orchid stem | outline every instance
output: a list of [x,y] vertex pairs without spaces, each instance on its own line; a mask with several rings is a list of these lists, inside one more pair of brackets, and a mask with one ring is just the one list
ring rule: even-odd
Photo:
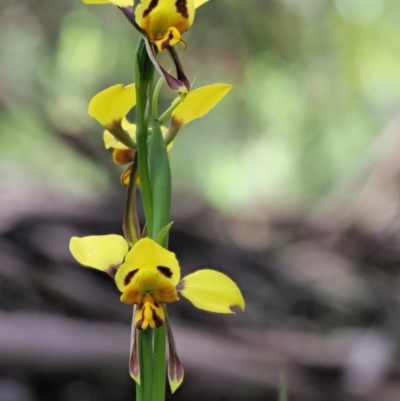
[[166,333],[165,324],[158,328],[154,330],[154,357],[153,376],[154,380],[153,391],[153,401],[165,401],[166,371]]
[[158,119],[161,125],[166,119],[170,117],[172,113],[176,108],[184,99],[186,95],[187,94],[181,93],[179,97],[174,100],[171,105]]
[[164,81],[162,78],[160,78],[157,83],[154,90],[152,100],[152,113],[153,119],[157,119],[158,113],[158,99],[161,88]]
[[139,330],[138,337],[141,356],[140,367],[141,384],[140,387],[142,387],[143,401],[152,401],[153,379],[152,380],[153,372],[153,334],[154,330],[148,327],[146,330]]
[[[152,75],[153,75],[154,69],[148,59],[145,46],[144,39],[140,37],[136,55],[135,71],[136,81],[137,102],[136,106],[137,120],[137,152],[139,173],[140,177],[143,203],[146,222],[149,232],[149,236],[152,237],[153,217],[152,197],[149,174],[148,163],[148,151],[147,147],[148,129],[148,119],[146,115],[148,100],[148,92]],[[151,69],[150,73],[147,72],[147,76],[142,72]]]

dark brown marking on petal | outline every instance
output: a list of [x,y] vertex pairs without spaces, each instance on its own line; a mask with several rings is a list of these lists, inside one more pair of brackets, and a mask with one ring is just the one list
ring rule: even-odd
[[136,322],[136,328],[139,330],[143,330],[142,326],[143,328],[143,325],[144,319],[142,318]]
[[106,271],[111,277],[114,277],[119,267],[119,265],[113,265],[109,267]]
[[155,326],[158,327],[162,326],[164,322],[163,321],[157,314],[157,311],[156,310],[152,308],[152,316],[155,323]]
[[229,307],[231,311],[235,314],[237,309],[241,310],[242,311],[244,310],[241,306],[237,305],[230,305]]
[[170,268],[162,266],[157,266],[158,271],[165,276],[165,277],[170,278],[173,276],[173,273]]
[[126,17],[135,27],[137,29],[140,31],[144,31],[137,25],[135,18],[134,9],[132,6],[128,6],[126,7],[118,7]]
[[170,32],[168,38],[164,41],[162,42],[161,47],[164,51],[165,50],[171,47],[170,44],[170,43],[173,38],[174,37],[172,32]]
[[[190,88],[190,82],[186,79],[185,83],[174,77],[165,70],[160,64],[157,59],[155,51],[153,45],[146,38],[145,44],[148,55],[154,66],[157,70],[163,77],[171,90],[181,92],[187,92]],[[170,53],[172,48],[168,48]]]
[[184,280],[181,280],[176,287],[176,290],[179,292],[183,291],[185,289],[185,285]]
[[175,341],[171,327],[167,318],[165,323],[166,325],[167,337],[169,354],[168,363],[168,377],[170,381],[174,381],[178,383],[178,387],[183,379],[184,373],[184,369],[182,364],[177,354]]
[[140,369],[139,358],[138,353],[137,330],[134,324],[132,325],[131,342],[130,352],[129,365],[129,371],[131,376],[135,381],[139,382],[140,380]]
[[191,91],[190,90],[191,85],[184,72],[181,64],[177,54],[174,48],[175,47],[169,47],[168,50],[172,58],[175,65],[178,80],[183,83],[187,90],[187,91]]
[[124,285],[127,286],[135,275],[139,269],[134,269],[136,270],[131,271],[125,276],[124,281]]
[[160,0],[151,0],[151,1],[148,7],[143,13],[143,18],[144,18],[158,5],[158,1]]
[[176,7],[178,12],[184,17],[187,18],[189,18],[189,15],[187,7],[187,0],[177,0],[175,4]]

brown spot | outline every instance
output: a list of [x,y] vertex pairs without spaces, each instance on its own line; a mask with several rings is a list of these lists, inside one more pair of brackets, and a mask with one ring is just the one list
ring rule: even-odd
[[164,322],[163,321],[157,314],[155,309],[152,309],[152,316],[155,323],[155,326],[158,327],[162,326]]
[[241,310],[242,311],[245,309],[239,305],[230,305],[229,307],[232,312],[233,313],[235,314],[237,309]]
[[106,271],[111,277],[114,277],[119,267],[118,265],[113,265],[109,267]]
[[178,12],[184,17],[186,18],[190,18],[189,17],[187,6],[187,0],[177,0],[175,4],[176,7]]
[[151,1],[148,7],[143,13],[143,18],[144,18],[158,5],[158,1],[160,0],[151,0]]
[[127,286],[135,275],[139,269],[134,269],[136,270],[131,271],[125,276],[124,281],[124,285]]
[[162,266],[157,266],[158,271],[166,277],[169,278],[171,278],[173,274],[170,268]]
[[143,318],[139,320],[138,320],[136,324],[136,328],[140,330],[143,330],[143,322],[144,322]]

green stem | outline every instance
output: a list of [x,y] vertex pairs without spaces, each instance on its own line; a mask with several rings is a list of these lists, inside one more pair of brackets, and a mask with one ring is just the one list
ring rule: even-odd
[[180,125],[176,125],[172,124],[165,136],[165,142],[167,147],[174,139],[179,132],[181,127]]
[[152,401],[153,379],[153,334],[154,330],[150,328],[145,329],[147,330],[140,330],[138,334],[140,358],[140,369],[141,385],[140,385],[143,396],[143,401]]
[[153,401],[165,401],[166,373],[166,333],[165,324],[157,329],[155,329],[154,335],[154,359],[153,376],[154,380],[153,389]]
[[[151,185],[153,196],[153,232],[156,237],[170,224],[171,192],[171,173],[167,149],[163,138],[160,123],[154,120],[149,149],[149,163],[150,169]],[[166,373],[166,334],[165,325],[164,325],[155,330],[154,353],[153,388],[153,401],[165,401]],[[159,243],[167,249],[168,241],[168,232]]]
[[138,45],[136,56],[135,68],[136,84],[136,94],[137,101],[136,105],[137,125],[137,150],[138,164],[145,217],[150,236],[152,236],[153,216],[153,205],[148,166],[148,151],[147,147],[148,129],[148,119],[146,115],[148,94],[149,87],[154,68],[151,63],[149,64],[147,60],[148,58],[143,37],[141,38]]
[[184,99],[186,95],[187,94],[181,93],[179,97],[178,97],[173,101],[171,105],[158,119],[161,125],[167,118],[169,118],[172,113],[176,108]]
[[158,113],[158,99],[161,88],[164,81],[163,78],[160,78],[157,83],[153,93],[152,102],[152,113],[153,119],[157,119]]

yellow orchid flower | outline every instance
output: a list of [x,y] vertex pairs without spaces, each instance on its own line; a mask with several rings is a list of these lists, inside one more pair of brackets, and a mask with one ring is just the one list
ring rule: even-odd
[[[117,140],[109,131],[105,130],[103,136],[104,144],[106,149],[113,148],[113,161],[119,165],[123,165],[130,164],[124,171],[121,176],[121,184],[127,186],[129,183],[130,174],[131,168],[131,164],[134,160],[136,156],[136,151],[126,146],[122,143]],[[125,118],[123,118],[121,126],[129,135],[136,142],[136,125],[130,122]],[[161,129],[163,136],[168,132],[167,128],[162,126]],[[173,144],[172,141],[167,147],[168,151],[172,148]],[[140,185],[140,176],[137,180],[137,185]]]
[[[190,89],[190,82],[185,75],[177,55],[173,47],[176,43],[180,43],[186,48],[185,44],[181,39],[181,35],[191,27],[194,19],[195,9],[209,1],[210,0],[137,0],[134,5],[134,0],[82,0],[87,4],[102,4],[109,3],[119,8],[127,18],[146,38],[145,42],[148,55],[157,70],[165,80],[170,89],[182,93],[187,93]],[[155,44],[160,52],[168,50],[173,60],[176,69],[177,77],[174,77],[160,65],[153,47],[151,43]]]
[[122,294],[120,298],[122,303],[136,305],[136,309],[134,321],[137,329],[144,330],[148,327],[155,328],[160,326],[165,322],[164,303],[172,303],[179,300],[178,293],[185,297],[197,308],[212,312],[228,314],[233,313],[231,307],[237,307],[243,310],[245,305],[243,297],[237,285],[227,276],[219,272],[208,269],[199,270],[181,279],[180,274],[180,267],[174,253],[170,252],[151,239],[147,238],[140,239],[128,252],[128,245],[122,236],[114,235],[104,235],[106,236],[73,237],[70,242],[70,250],[75,259],[84,266],[104,271],[115,277],[116,285]]
[[149,41],[155,43],[160,52],[165,50],[180,42],[186,48],[185,44],[181,39],[181,35],[189,29],[193,23],[196,8],[207,2],[209,0],[161,0],[157,1],[153,0],[140,0],[140,2],[136,7],[134,12],[135,22],[139,29],[144,32]]
[[126,115],[136,103],[136,93],[134,84],[125,86],[121,84],[117,84],[106,89],[100,92],[93,97],[89,103],[88,112],[89,115],[94,118],[102,125],[120,142],[131,149],[135,148],[135,143],[130,135],[124,128],[123,123],[124,123],[126,127],[126,122],[123,121]]
[[[133,148],[136,141],[136,125],[129,122],[126,118],[127,113],[136,105],[136,99],[135,84],[124,86],[121,84],[117,84],[106,89],[100,92],[93,97],[89,104],[88,113],[107,129],[104,132],[104,142],[106,149],[113,148],[113,159],[116,164],[123,165],[133,163],[136,153]],[[175,136],[182,126],[194,120],[203,116],[211,110],[225,97],[232,87],[231,85],[219,83],[205,86],[191,91],[186,95],[184,99],[171,114],[172,120],[171,129],[169,133],[166,127],[161,128],[164,136],[168,135]],[[129,165],[120,178],[123,185],[129,184],[130,169]],[[172,138],[168,138],[168,151],[172,146]],[[130,141],[127,147],[127,137]]]
[[[113,159],[115,163],[119,165],[131,164],[134,160],[137,152],[133,148],[136,142],[136,125],[130,122],[126,119],[126,115],[136,104],[136,93],[134,84],[123,86],[121,83],[110,87],[100,92],[93,97],[89,104],[88,113],[106,128],[103,135],[104,142],[106,149],[113,148]],[[131,165],[126,169],[121,176],[121,184],[128,185],[129,181]],[[161,127],[162,133],[165,135],[167,131],[166,127]],[[172,148],[172,143],[168,145],[168,150]],[[125,145],[129,143],[130,146]],[[128,137],[130,142],[127,141]]]
[[169,350],[168,375],[172,393],[178,388],[183,380],[183,367],[176,352],[172,331],[165,313],[163,304],[175,302],[179,300],[178,294],[183,295],[197,308],[212,312],[227,314],[233,313],[231,307],[237,307],[244,311],[245,302],[238,286],[227,276],[219,272],[208,269],[199,270],[181,279],[180,274],[180,266],[174,254],[161,246],[153,240],[148,238],[141,239],[128,251],[129,247],[123,236],[113,235],[74,237],[70,241],[70,250],[74,258],[83,265],[106,272],[115,278],[115,283],[122,294],[120,298],[124,304],[135,305],[134,325],[129,366],[130,373],[133,379],[140,383],[140,371],[136,338],[136,330],[145,330],[149,327],[154,328],[166,325]]
[[[133,0],[82,0],[87,4],[101,4],[110,3],[120,8],[136,27],[147,37],[149,41],[155,43],[159,51],[163,51],[176,44],[180,43],[187,47],[181,39],[181,35],[190,28],[193,22],[196,8],[210,0],[140,0],[135,7]],[[129,11],[134,9],[134,12]]]

